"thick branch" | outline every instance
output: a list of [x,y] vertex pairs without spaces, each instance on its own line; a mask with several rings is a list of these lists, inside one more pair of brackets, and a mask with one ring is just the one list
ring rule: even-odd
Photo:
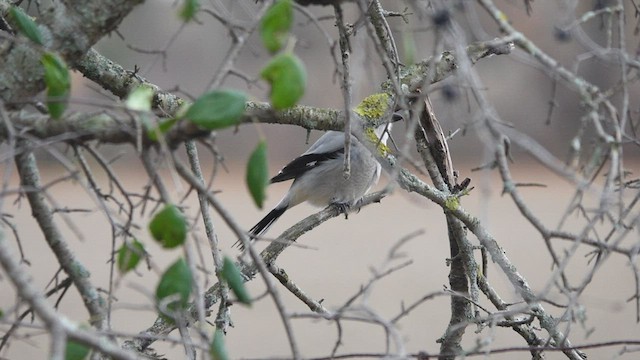
[[[44,35],[45,48],[59,52],[66,61],[73,65],[101,38],[105,35],[116,29],[122,20],[141,0],[109,0],[99,1],[83,0],[74,1],[69,0],[60,2],[53,2],[50,8],[42,10],[42,24],[38,27]],[[0,72],[0,97],[5,103],[15,105],[31,98],[44,89],[44,71],[40,61],[42,53],[40,49],[35,48],[33,43],[10,39],[12,46],[0,46],[0,57],[5,60]],[[6,0],[0,0],[0,10],[5,16],[10,6]],[[0,44],[7,41],[5,37],[0,37]]]
[[[27,133],[32,136],[43,140],[48,139],[62,141],[86,141],[95,140],[105,143],[117,144],[122,143],[129,143],[136,145],[142,141],[150,144],[143,126],[131,114],[87,113],[74,113],[67,116],[62,121],[51,121],[48,115],[36,114],[27,114],[23,112],[9,112],[8,117],[17,133]],[[285,124],[296,125],[307,129],[330,130],[342,130],[344,115],[341,111],[303,106],[298,106],[282,111],[273,111],[268,103],[247,102],[246,107],[246,112],[240,122],[244,123],[259,122],[277,124]],[[173,148],[185,141],[210,135],[210,131],[204,130],[185,120],[178,122],[166,135],[166,143]],[[0,141],[8,138],[10,131],[4,124],[0,123]]]
[[66,241],[53,221],[53,212],[46,203],[35,158],[32,152],[26,151],[16,156],[16,163],[21,180],[22,186],[31,207],[32,213],[45,237],[47,243],[54,253],[60,265],[69,276],[80,293],[83,301],[89,313],[89,322],[99,329],[104,330],[106,326],[106,314],[105,303],[95,287],[90,283],[90,273],[78,260],[69,248]]

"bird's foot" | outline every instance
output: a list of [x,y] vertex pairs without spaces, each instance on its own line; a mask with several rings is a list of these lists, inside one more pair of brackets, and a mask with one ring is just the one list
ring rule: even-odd
[[356,211],[358,214],[361,210],[363,205],[363,198],[359,198],[355,203],[354,206],[357,210]]
[[332,205],[336,207],[340,213],[344,214],[346,220],[347,218],[348,220],[348,212],[351,206],[347,203],[333,203]]

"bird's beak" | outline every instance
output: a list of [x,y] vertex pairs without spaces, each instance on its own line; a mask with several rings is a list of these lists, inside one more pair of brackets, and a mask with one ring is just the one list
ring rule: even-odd
[[397,111],[393,113],[391,119],[391,123],[396,122],[401,120],[405,120],[405,118],[403,114],[404,111]]

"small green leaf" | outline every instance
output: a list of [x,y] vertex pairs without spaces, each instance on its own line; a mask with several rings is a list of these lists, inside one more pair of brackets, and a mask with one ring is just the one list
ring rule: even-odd
[[70,92],[70,87],[71,85],[69,71],[64,61],[56,54],[47,52],[42,56],[41,61],[44,67],[44,76],[47,89],[47,104],[49,112],[52,118],[59,119],[63,114],[67,104],[67,98]]
[[134,269],[138,264],[141,258],[145,253],[144,245],[135,238],[131,243],[124,243],[120,248],[117,253],[117,267],[120,272],[124,274]]
[[[162,304],[162,308],[159,308],[161,315],[168,316],[172,314],[162,312],[166,310],[173,312],[186,309],[193,284],[193,280],[191,272],[187,264],[184,259],[180,258],[164,272],[156,289],[156,299],[158,304]],[[172,296],[171,300],[166,298]]]
[[29,39],[35,43],[43,46],[43,41],[42,36],[39,29],[36,24],[31,17],[26,14],[22,9],[16,6],[11,6],[9,10],[9,14],[14,21],[19,31]]
[[276,109],[283,109],[288,108],[296,104],[299,99],[304,95],[306,84],[306,73],[304,65],[298,57],[290,53],[286,53],[273,58],[261,72],[261,77],[270,83],[271,87],[271,91],[270,95],[272,106]]
[[185,115],[190,121],[205,129],[214,130],[236,125],[240,122],[241,118],[245,111],[246,95],[242,92],[231,90],[216,90],[207,93],[198,98],[189,108]]
[[170,130],[177,122],[179,120],[176,118],[171,118],[160,121],[158,125],[158,127],[159,131],[163,134]]
[[168,118],[170,119],[161,120],[157,126],[152,128],[147,128],[147,135],[150,140],[154,142],[158,141],[158,134],[164,134],[170,130],[177,122],[179,118]]
[[224,341],[224,332],[220,329],[216,329],[214,335],[210,348],[210,354],[213,360],[228,360],[229,358],[226,347]]
[[168,204],[159,212],[154,216],[149,225],[149,229],[153,237],[165,248],[173,248],[182,245],[186,239],[187,229],[187,223],[185,218],[181,211],[173,204]]
[[232,291],[236,296],[239,302],[247,305],[251,305],[251,299],[244,285],[244,280],[242,275],[234,263],[229,257],[225,256],[221,273],[221,277],[227,282],[229,286]]
[[65,360],[81,360],[86,359],[91,349],[83,344],[82,344],[72,340],[68,340],[66,345],[65,356]]
[[192,20],[197,12],[200,6],[200,4],[199,0],[184,0],[183,4],[180,10],[179,16],[183,21],[188,22]]
[[131,110],[136,111],[140,111],[147,112],[151,110],[154,91],[150,86],[140,85],[131,91],[127,97],[125,103],[126,107]]
[[283,47],[287,40],[289,31],[293,22],[293,10],[291,0],[277,0],[267,11],[261,22],[260,32],[265,48],[272,54],[277,52]]
[[246,178],[246,182],[254,201],[259,208],[262,208],[265,198],[266,189],[269,183],[266,149],[266,142],[262,139],[252,153],[247,164]]
[[137,112],[136,117],[142,124],[148,137],[157,142],[158,135],[158,131],[157,127],[152,119],[152,114],[151,113],[153,98],[155,92],[153,88],[148,85],[143,84],[136,87],[129,93],[125,100],[125,105],[127,109]]
[[416,45],[415,41],[413,37],[413,32],[406,30],[402,32],[402,40],[404,56],[403,55],[405,65],[411,65],[415,63],[416,53]]

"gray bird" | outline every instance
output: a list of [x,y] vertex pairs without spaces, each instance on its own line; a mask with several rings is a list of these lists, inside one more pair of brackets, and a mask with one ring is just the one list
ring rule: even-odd
[[[255,238],[261,235],[287,210],[305,201],[313,205],[321,207],[332,205],[338,206],[343,212],[355,205],[379,179],[382,167],[371,153],[355,136],[351,135],[350,160],[351,171],[349,177],[345,179],[343,170],[344,158],[344,133],[339,131],[328,131],[322,136],[304,153],[289,163],[275,176],[271,179],[270,183],[280,182],[292,179],[294,180],[289,190],[279,203],[261,220],[249,230],[249,238]],[[386,144],[392,124],[383,124],[374,130],[382,144]]]

